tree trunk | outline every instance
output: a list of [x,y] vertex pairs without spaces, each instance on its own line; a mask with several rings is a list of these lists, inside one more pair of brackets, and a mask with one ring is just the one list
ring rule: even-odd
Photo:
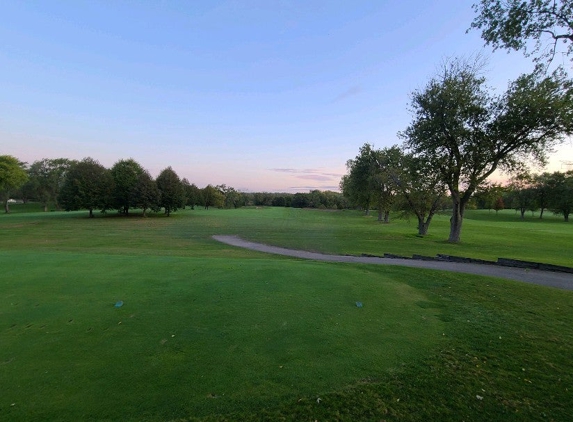
[[94,217],[93,213],[93,209],[91,207],[89,210],[89,218],[93,218]]
[[543,217],[544,209],[545,208],[541,207],[539,219],[542,219]]
[[420,236],[424,236],[427,234],[429,226],[429,221],[426,222],[425,223],[423,218],[418,217],[418,235]]
[[7,199],[4,203],[5,212],[6,214],[11,212],[10,211],[8,200]]
[[463,217],[465,206],[465,204],[462,204],[459,198],[452,197],[453,207],[452,216],[450,220],[450,232],[448,242],[453,243],[459,243],[460,239],[461,230],[463,221]]
[[389,222],[389,217],[390,211],[386,210],[384,213],[384,223],[388,224]]
[[524,220],[525,208],[520,208],[520,210],[521,220]]
[[48,211],[48,207],[47,203],[44,203],[44,208],[43,206],[44,212],[46,212]]
[[368,216],[369,215],[369,211],[370,211],[368,206],[365,210],[365,216]]
[[564,221],[567,222],[569,221],[569,214],[571,213],[567,212],[564,212]]

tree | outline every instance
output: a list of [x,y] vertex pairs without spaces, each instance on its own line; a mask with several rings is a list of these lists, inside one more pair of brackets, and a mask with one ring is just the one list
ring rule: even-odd
[[183,187],[180,179],[176,172],[171,167],[167,167],[166,169],[162,170],[156,180],[157,186],[161,194],[159,205],[164,208],[166,216],[170,216],[171,212],[175,212],[184,205],[184,198]]
[[553,187],[551,195],[551,203],[550,207],[554,214],[563,215],[565,223],[569,221],[569,216],[573,210],[573,171],[569,171],[565,173],[558,172],[552,173]]
[[218,207],[222,207],[224,204],[224,195],[217,189],[211,185],[209,185],[202,189],[202,195],[204,203],[205,209],[209,209],[209,207],[213,206]]
[[550,208],[551,197],[555,188],[555,180],[552,174],[545,172],[544,173],[535,175],[533,182],[533,186],[535,193],[536,201],[539,207],[540,211],[539,219],[542,219],[543,217],[544,210]]
[[474,196],[476,200],[478,208],[491,210],[493,207],[495,210],[495,205],[499,199],[501,199],[506,189],[500,184],[486,181],[476,189]]
[[494,210],[496,211],[496,215],[497,215],[499,210],[503,210],[505,207],[505,205],[502,196],[498,196],[495,201],[493,205]]
[[27,203],[34,199],[36,195],[36,194],[33,181],[29,180],[28,173],[26,173],[27,175],[27,181],[19,188],[15,194],[20,198],[22,199],[23,203]]
[[44,159],[36,161],[31,165],[28,171],[32,188],[33,189],[35,198],[41,202],[45,211],[47,211],[49,202],[54,201],[57,210],[61,208],[58,202],[59,192],[65,181],[66,176],[71,167],[77,163],[75,160],[71,160],[64,158],[57,159]]
[[5,213],[10,213],[9,205],[10,193],[19,188],[25,183],[28,178],[28,176],[24,168],[24,164],[14,157],[9,155],[2,155],[0,158],[0,194],[4,203]]
[[[486,41],[486,45],[491,45],[495,50],[499,48],[510,50],[523,50],[526,56],[534,56],[534,61],[541,69],[543,62],[547,65],[552,61],[557,51],[558,44],[562,43],[566,45],[565,55],[571,56],[573,52],[573,0],[483,0],[472,6],[478,15],[474,19],[470,28],[482,30],[481,36]],[[533,39],[534,43],[533,49],[529,50],[529,44]]]
[[294,208],[305,208],[309,207],[309,198],[307,194],[299,192],[298,192],[294,194],[291,202],[291,206]]
[[412,124],[400,135],[404,140],[404,147],[415,156],[425,160],[438,170],[442,180],[448,187],[452,202],[449,242],[458,243],[460,238],[465,208],[477,188],[497,169],[508,172],[514,172],[522,168],[528,159],[544,163],[547,150],[573,132],[573,92],[572,85],[559,70],[546,77],[536,74],[523,75],[510,84],[506,92],[497,96],[490,94],[480,74],[480,63],[457,59],[445,63],[437,75],[431,79],[423,89],[414,91],[411,96]]
[[226,208],[232,208],[237,209],[245,204],[245,199],[241,193],[234,188],[223,184],[215,187],[218,190],[223,194],[224,198],[224,202],[223,206]]
[[97,161],[89,157],[71,166],[67,174],[63,185],[59,193],[58,200],[66,211],[85,209],[89,210],[89,217],[93,217],[93,210],[98,208],[105,209],[110,204],[113,187],[113,180],[109,171]]
[[390,148],[385,148],[381,150],[371,150],[370,155],[372,168],[369,180],[369,184],[372,191],[372,196],[377,205],[378,213],[378,221],[383,221],[388,224],[389,218],[390,210],[395,201],[395,194],[396,184],[393,178],[402,158],[401,152],[397,146]]
[[266,192],[257,192],[253,193],[253,205],[258,206],[271,206],[274,196],[272,193]]
[[202,196],[201,191],[195,184],[191,184],[186,178],[182,178],[182,182],[185,199],[184,205],[189,206],[193,209],[198,204],[202,202]]
[[365,210],[365,214],[368,216],[373,195],[371,183],[371,179],[374,170],[371,153],[372,147],[367,143],[360,148],[359,153],[354,159],[347,161],[346,166],[348,170],[348,174],[343,177],[340,183],[340,187],[345,197],[349,199],[351,203]]
[[142,209],[143,217],[146,217],[146,213],[147,209],[157,212],[160,210],[160,205],[161,193],[158,188],[156,181],[151,176],[147,170],[145,170],[137,176],[137,181],[133,188],[134,206]]
[[114,183],[112,207],[127,216],[129,212],[129,209],[137,206],[138,200],[136,196],[136,187],[140,175],[145,171],[139,163],[132,159],[124,159],[115,163],[111,169],[111,173]]
[[522,220],[525,218],[525,212],[529,209],[536,209],[536,193],[533,184],[533,176],[528,172],[521,172],[523,173],[516,174],[510,181],[507,187],[511,201],[511,206],[520,212],[520,216]]
[[[405,154],[397,145],[378,152],[375,156],[375,162],[380,166],[384,166],[386,182],[396,194],[392,201],[398,200],[399,208],[403,210],[406,216],[413,212],[418,221],[418,235],[425,236],[434,215],[441,207],[445,198],[445,185],[441,180],[438,173],[431,164],[410,154]],[[380,164],[379,157],[383,157],[385,164]]]

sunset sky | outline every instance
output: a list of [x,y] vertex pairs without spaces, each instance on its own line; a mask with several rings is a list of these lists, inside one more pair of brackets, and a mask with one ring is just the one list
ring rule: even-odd
[[[119,159],[132,157],[155,176],[167,165],[200,187],[223,183],[244,191],[299,191],[337,189],[347,160],[354,157],[366,141],[380,148],[398,143],[397,132],[405,129],[412,118],[408,110],[409,93],[425,84],[444,58],[481,52],[489,58],[489,83],[500,92],[521,73],[532,70],[532,63],[520,53],[491,52],[475,30],[465,34],[473,18],[472,1],[326,1],[90,1],[67,1],[3,2],[0,25],[0,152],[30,163],[38,159],[63,157],[77,159],[91,156],[110,168]],[[563,170],[561,161],[573,161],[573,144],[569,140],[553,158],[550,170]]]

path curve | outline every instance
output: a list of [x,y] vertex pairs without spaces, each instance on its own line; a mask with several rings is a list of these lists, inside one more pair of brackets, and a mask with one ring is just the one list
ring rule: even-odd
[[297,258],[331,262],[359,263],[383,265],[393,265],[431,269],[504,278],[512,280],[568,290],[573,290],[573,274],[528,269],[524,269],[484,264],[460,263],[441,261],[424,261],[420,260],[353,256],[339,255],[332,255],[284,248],[257,243],[244,240],[237,236],[219,235],[213,235],[213,239],[229,245],[267,253],[288,256]]

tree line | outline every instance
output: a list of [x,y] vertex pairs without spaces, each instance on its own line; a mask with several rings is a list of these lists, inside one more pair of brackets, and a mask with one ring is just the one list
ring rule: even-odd
[[166,167],[154,180],[149,172],[133,159],[121,159],[108,169],[92,158],[86,158],[80,161],[63,158],[37,160],[29,166],[14,157],[5,155],[0,157],[0,194],[5,207],[5,213],[9,212],[9,198],[17,198],[25,202],[39,202],[46,212],[52,203],[56,209],[71,211],[87,209],[91,218],[96,210],[104,212],[115,210],[121,214],[128,215],[132,209],[141,210],[144,216],[149,212],[158,212],[162,210],[168,216],[173,212],[186,207],[193,209],[197,206],[208,208],[237,208],[248,205],[257,206],[276,206],[306,208],[321,208],[340,209],[348,206],[348,201],[338,192],[314,190],[307,193],[242,192],[224,184],[215,186],[210,184],[203,188],[198,187],[184,178],[180,178],[171,167]]
[[573,170],[564,172],[545,172],[538,174],[527,172],[516,174],[504,184],[494,183],[489,183],[483,186],[475,195],[476,207],[498,211],[504,209],[513,209],[520,214],[521,219],[525,218],[526,212],[538,213],[541,220],[546,210],[563,217],[567,223],[573,208]]

